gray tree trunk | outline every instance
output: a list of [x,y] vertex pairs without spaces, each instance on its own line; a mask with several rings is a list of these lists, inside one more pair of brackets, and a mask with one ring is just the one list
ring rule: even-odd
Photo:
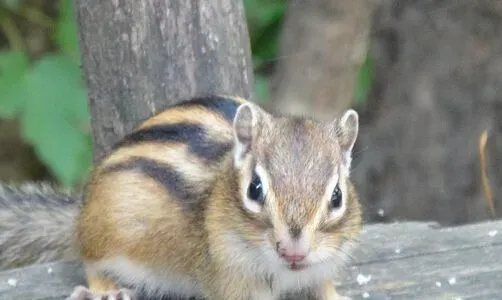
[[389,0],[376,12],[371,46],[376,68],[373,94],[365,107],[361,107],[360,149],[357,153],[353,175],[366,208],[365,216],[368,221],[419,220],[431,220],[448,225],[482,221],[492,217],[482,191],[478,145],[479,139],[484,130],[488,131],[486,154],[487,164],[486,169],[495,203],[495,218],[502,216],[502,52],[502,40],[499,32],[502,27],[502,1],[485,0],[413,1]]
[[281,51],[272,84],[272,92],[273,108],[279,110],[296,114],[306,112],[319,118],[329,119],[351,105],[354,94],[357,72],[364,62],[366,56],[373,4],[372,0],[353,0],[343,1],[322,0],[318,1],[290,1],[288,8],[281,41]]
[[200,1],[174,0],[115,1],[81,0],[76,2],[76,10],[79,29],[83,68],[87,85],[92,125],[95,161],[101,158],[117,140],[130,131],[142,120],[150,116],[169,104],[181,101],[193,96],[214,93],[230,94],[243,97],[249,97],[253,87],[252,66],[249,39],[242,1],[228,0]]

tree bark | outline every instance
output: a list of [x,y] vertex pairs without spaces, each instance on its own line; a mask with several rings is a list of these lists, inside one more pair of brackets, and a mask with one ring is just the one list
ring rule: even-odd
[[355,89],[356,77],[358,71],[366,57],[372,5],[371,0],[357,0],[343,1],[321,0],[319,1],[292,1],[288,8],[282,36],[280,59],[277,64],[277,70],[273,79],[271,92],[274,109],[296,114],[306,112],[319,118],[331,118],[337,113],[351,105]]
[[244,97],[250,97],[253,85],[252,68],[249,40],[242,1],[226,0],[202,1],[174,0],[114,1],[81,0],[76,2],[76,9],[83,69],[88,90],[88,99],[90,107],[94,148],[94,161],[99,160],[117,140],[130,131],[142,120],[147,118],[168,105],[194,96],[213,93],[228,94]]
[[495,218],[502,216],[502,118],[502,40],[499,35],[502,24],[502,2],[490,0],[409,1],[391,0],[375,11],[371,48],[376,67],[374,85],[368,104],[364,109],[358,109],[361,114],[360,138],[352,176],[359,190],[365,211],[365,217],[368,222],[407,220],[432,220],[447,226],[482,221],[492,217],[485,200],[481,178],[478,144],[481,134],[487,129],[488,135],[486,150],[486,171],[495,204]]

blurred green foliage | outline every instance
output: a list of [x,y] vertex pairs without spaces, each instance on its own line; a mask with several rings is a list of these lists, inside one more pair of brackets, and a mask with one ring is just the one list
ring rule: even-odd
[[282,24],[286,8],[286,1],[252,0],[244,0],[244,5],[250,38],[253,62],[255,82],[255,96],[257,101],[267,101],[269,97],[268,72],[267,67],[276,61],[278,50],[278,42]]
[[[0,53],[0,118],[16,118],[20,121],[23,138],[34,146],[38,156],[49,168],[62,185],[69,186],[80,183],[87,173],[92,163],[92,147],[90,135],[89,112],[87,106],[86,92],[80,68],[76,22],[73,9],[73,0],[57,0],[57,15],[52,17],[46,16],[41,9],[30,6],[30,1],[12,0],[0,0],[0,30],[7,40],[8,44]],[[270,75],[270,67],[276,60],[278,53],[278,41],[285,12],[287,1],[244,0],[246,14],[251,40],[255,78],[256,95],[258,100],[265,101],[269,98],[268,79]],[[21,16],[26,21],[50,27],[52,48],[38,56],[30,55],[23,44],[23,38],[14,20]],[[356,99],[363,102],[367,95],[372,73],[371,61],[361,69],[358,79],[359,84],[356,93]]]
[[[278,56],[278,43],[285,15],[287,5],[288,1],[250,0],[244,0],[244,4],[250,37],[254,68],[255,82],[255,95],[258,101],[266,101],[270,98],[269,89],[269,66],[275,63]],[[373,59],[368,55],[357,75],[357,79],[355,94],[355,99],[357,104],[363,104],[368,97],[372,82],[373,76]]]
[[[19,118],[22,137],[34,146],[37,155],[49,168],[62,185],[71,186],[84,177],[92,161],[91,141],[89,133],[89,122],[85,88],[79,66],[79,56],[73,5],[73,0],[59,0],[58,15],[56,20],[43,16],[43,12],[35,10],[27,4],[12,0],[3,2],[0,13],[0,25],[3,32],[8,38],[10,47],[0,52],[0,118]],[[31,57],[22,44],[20,34],[13,21],[16,16],[26,14],[28,21],[36,15],[52,21],[48,25],[52,33],[51,40],[54,50],[45,52],[37,58]]]
[[356,86],[354,98],[357,104],[364,104],[368,98],[372,84],[373,77],[374,73],[374,63],[373,58],[369,55],[367,55],[366,58],[357,75],[356,82]]

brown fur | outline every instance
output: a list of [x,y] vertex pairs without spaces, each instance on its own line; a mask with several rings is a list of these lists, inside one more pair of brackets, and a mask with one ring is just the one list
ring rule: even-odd
[[[337,122],[323,123],[301,118],[273,117],[255,107],[253,117],[235,129],[245,138],[249,138],[250,146],[243,155],[242,166],[236,167],[231,150],[218,162],[205,161],[194,155],[184,143],[169,141],[148,141],[117,148],[96,167],[86,189],[86,200],[79,217],[77,229],[82,258],[86,264],[91,290],[99,293],[108,288],[119,289],[118,285],[92,267],[95,263],[120,256],[154,271],[165,271],[190,277],[199,282],[210,299],[248,299],[256,297],[256,289],[268,290],[273,278],[251,276],[230,263],[238,250],[227,239],[226,233],[237,234],[250,249],[266,243],[274,244],[276,237],[293,228],[300,230],[307,236],[314,250],[321,246],[336,250],[346,241],[353,241],[360,231],[361,221],[359,202],[355,191],[343,167],[342,151],[346,143],[338,142],[343,136]],[[207,140],[223,143],[234,143],[233,126],[219,114],[200,106],[192,107],[179,107],[160,113],[140,125],[139,130],[159,125],[183,123],[196,124],[205,128]],[[241,199],[249,183],[252,171],[258,164],[265,169],[270,188],[266,205],[260,213],[254,213],[244,208]],[[328,206],[331,190],[326,189],[336,171],[340,174],[340,180],[347,183],[347,210],[343,216],[334,220],[329,218]],[[166,187],[168,183],[153,179],[127,164],[146,167],[146,163],[143,159],[169,168],[178,174],[182,190],[177,192]],[[334,288],[328,279],[315,288],[322,299],[332,299]],[[179,199],[179,194],[187,190],[197,199]],[[255,124],[247,137],[247,127]],[[191,200],[197,201],[197,205],[189,207]]]

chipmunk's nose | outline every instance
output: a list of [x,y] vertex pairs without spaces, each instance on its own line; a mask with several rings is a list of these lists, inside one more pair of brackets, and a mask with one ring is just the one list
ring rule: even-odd
[[279,248],[278,252],[281,258],[288,264],[291,269],[300,269],[301,267],[306,265],[305,262],[306,258],[308,255],[309,250],[307,249],[301,249],[297,247],[293,248]]
[[277,247],[276,249],[280,257],[285,260],[289,264],[295,264],[300,263],[304,261],[308,255],[310,250],[307,242],[303,237],[293,238],[289,235],[288,238],[283,239],[277,243]]
[[289,254],[285,252],[283,252],[282,254],[281,252],[281,257],[291,264],[296,263],[302,262],[306,257],[306,254]]

